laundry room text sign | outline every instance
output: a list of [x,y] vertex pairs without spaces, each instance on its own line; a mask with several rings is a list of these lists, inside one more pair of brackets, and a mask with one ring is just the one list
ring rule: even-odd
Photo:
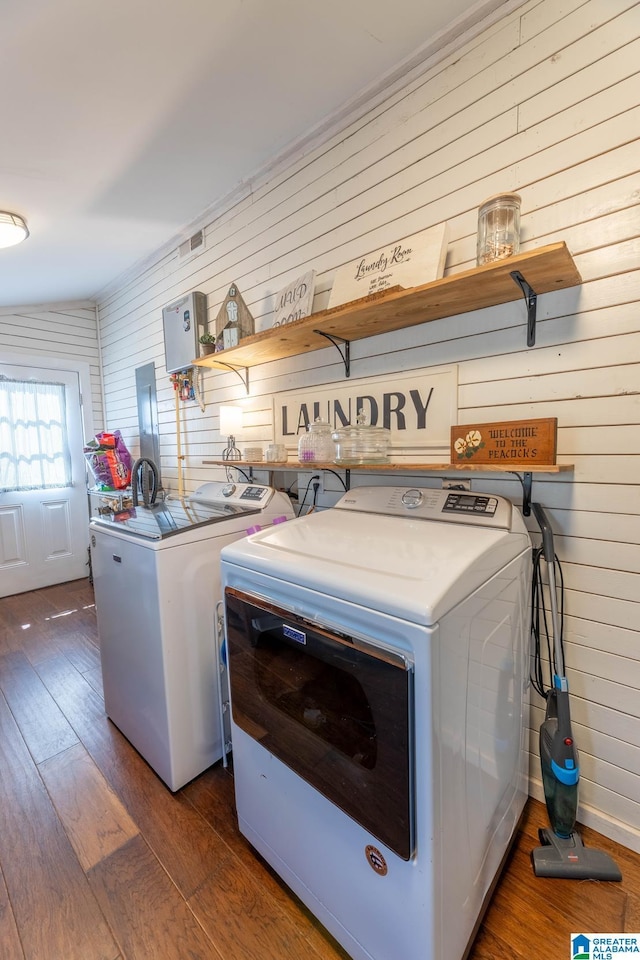
[[552,465],[556,463],[557,418],[537,419],[460,425],[451,428],[451,463],[458,463],[462,461],[472,464],[493,464],[504,465],[506,469],[511,465],[523,466],[537,464]]
[[442,223],[427,230],[393,243],[386,247],[370,252],[343,266],[336,273],[329,299],[329,308],[385,290],[397,285],[406,288],[427,283],[442,277],[447,252],[447,223]]
[[329,422],[334,429],[355,424],[358,413],[363,412],[369,425],[388,428],[391,432],[391,456],[403,460],[422,458],[427,454],[448,460],[451,425],[457,421],[457,365],[425,371],[417,370],[398,375],[358,379],[338,384],[316,386],[280,394],[274,400],[274,424],[275,442],[284,444],[291,450],[297,448],[298,437],[307,430],[309,424],[319,419]]

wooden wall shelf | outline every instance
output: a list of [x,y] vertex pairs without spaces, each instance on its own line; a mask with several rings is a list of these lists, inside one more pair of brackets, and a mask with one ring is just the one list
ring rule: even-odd
[[572,464],[531,465],[514,462],[511,468],[506,465],[471,465],[467,463],[408,463],[344,464],[329,462],[288,460],[280,462],[209,459],[201,461],[203,465],[211,465],[272,471],[283,471],[348,470],[354,472],[389,473],[418,472],[422,473],[437,472],[514,473],[558,474],[564,472],[571,472],[574,468]]
[[467,473],[508,473],[518,475],[522,481],[523,496],[522,511],[525,517],[531,514],[532,474],[542,474],[555,475],[574,470],[574,464],[544,464],[534,465],[514,463],[512,467],[490,464],[471,465],[467,463],[394,463],[372,464],[336,464],[335,462],[301,461],[285,461],[279,462],[263,461],[203,460],[202,465],[215,465],[249,470],[252,478],[254,469],[271,472],[284,471],[307,471],[326,470],[335,473],[340,470],[345,472],[345,489],[350,489],[350,472],[358,472],[397,474],[417,472],[426,474],[450,472]]
[[364,338],[524,298],[527,306],[528,342],[531,346],[535,339],[535,303],[537,295],[581,284],[581,277],[564,242],[559,242],[403,291],[396,289],[316,313],[288,324],[266,330],[244,339],[238,346],[193,361],[199,367],[239,370],[263,363],[294,356],[326,347],[331,337],[346,344]]

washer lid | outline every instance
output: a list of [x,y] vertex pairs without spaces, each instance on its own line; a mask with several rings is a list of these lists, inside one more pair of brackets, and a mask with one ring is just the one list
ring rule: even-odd
[[91,517],[91,522],[112,530],[115,528],[132,536],[152,540],[159,540],[182,533],[193,528],[229,520],[239,516],[249,516],[260,512],[258,507],[242,507],[236,504],[225,503],[215,505],[211,503],[185,499],[168,499],[148,507],[141,505],[124,509],[118,513],[100,514]]
[[409,516],[387,516],[334,509],[312,514],[258,533],[223,548],[221,555],[227,583],[233,572],[228,565],[237,565],[291,583],[292,598],[297,586],[303,586],[332,597],[338,597],[418,624],[433,625],[458,603],[499,571],[511,560],[530,548],[529,537],[520,519],[516,533],[508,529],[420,519]]

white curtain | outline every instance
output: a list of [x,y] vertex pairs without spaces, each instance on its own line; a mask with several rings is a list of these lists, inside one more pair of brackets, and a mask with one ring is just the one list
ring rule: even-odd
[[0,376],[0,490],[19,491],[67,487],[72,485],[71,466],[67,430],[65,386],[59,383],[14,380]]

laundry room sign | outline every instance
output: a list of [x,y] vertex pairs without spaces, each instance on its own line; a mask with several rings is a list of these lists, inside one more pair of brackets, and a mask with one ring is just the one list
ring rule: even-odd
[[400,460],[424,459],[425,454],[448,461],[451,426],[457,422],[457,366],[427,370],[417,370],[397,375],[350,380],[345,383],[317,386],[280,394],[274,399],[274,422],[275,442],[284,444],[291,450],[296,450],[299,435],[306,432],[308,425],[319,419],[330,423],[333,429],[356,424],[356,416],[362,411],[368,424],[387,428],[391,433],[391,456]]
[[441,224],[366,254],[340,268],[336,274],[329,298],[329,308],[386,290],[397,285],[406,288],[430,282],[443,276],[447,247],[447,223]]

